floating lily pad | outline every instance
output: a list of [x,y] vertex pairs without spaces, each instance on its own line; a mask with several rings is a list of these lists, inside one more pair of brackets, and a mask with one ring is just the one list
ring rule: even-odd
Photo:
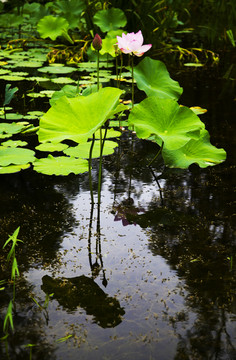
[[13,148],[25,146],[27,145],[27,142],[19,140],[13,141],[14,140],[10,140],[3,142],[1,145],[5,147],[9,147]]
[[3,166],[5,167],[0,166],[0,174],[7,174],[19,172],[19,171],[24,170],[30,167],[32,165],[29,163],[27,164],[19,165],[15,165]]
[[46,97],[46,95],[41,93],[29,92],[31,93],[27,93],[27,96],[30,97],[35,98]]
[[52,82],[58,84],[68,84],[75,83],[76,81],[70,78],[66,77],[59,77],[57,78],[51,79]]
[[49,142],[38,145],[34,148],[41,151],[51,152],[58,151],[62,151],[68,148],[68,145],[60,143],[54,143]]
[[183,91],[178,82],[171,79],[169,74],[164,63],[158,60],[156,60],[146,57],[134,68],[134,77],[137,83],[138,88],[143,91],[149,96],[153,96],[155,95],[161,98],[169,98],[178,100]]
[[4,69],[0,69],[0,75],[8,74],[10,71],[11,70]]
[[[113,129],[108,129],[106,134],[106,138],[116,138],[121,136],[121,132]],[[95,139],[100,139],[100,130],[99,130],[95,132]],[[104,137],[105,133],[105,129],[102,129],[102,137]]]
[[7,81],[20,81],[25,80],[25,77],[12,75],[2,75],[1,77],[0,75],[0,79]]
[[[78,67],[80,70],[89,72],[92,71],[97,68],[97,62],[82,62],[78,64]],[[112,68],[114,66],[113,63],[109,63],[100,61],[99,64],[99,68],[104,68],[102,67],[108,68]]]
[[184,66],[189,67],[202,67],[205,65],[201,63],[185,63]]
[[1,148],[0,146],[0,166],[7,166],[11,164],[21,165],[26,163],[33,162],[35,159],[34,154],[35,154],[33,150],[21,148],[7,148],[2,146]]
[[61,66],[57,64],[57,66],[51,66],[42,67],[39,69],[38,70],[39,72],[55,74],[62,74],[71,73],[77,70],[75,67],[63,66]]
[[21,62],[17,62],[15,65],[15,67],[32,68],[38,68],[42,66],[42,63],[41,63],[37,61],[19,61]]
[[[88,159],[91,145],[91,142],[87,142],[74,147],[70,147],[62,152],[66,153],[64,154],[71,156],[79,158],[83,158]],[[109,155],[113,153],[115,148],[119,145],[116,142],[112,141],[106,140],[104,144],[103,155]],[[92,158],[98,158],[100,155],[100,141],[96,141],[95,140],[92,154]]]
[[6,119],[4,115],[0,116],[1,119],[11,120],[15,120],[22,119],[23,117],[23,115],[14,113],[6,113]]
[[35,163],[33,164],[34,166],[34,170],[40,173],[42,173],[48,175],[67,175],[71,173],[78,174],[83,173],[88,171],[88,161],[84,159],[80,159],[69,157],[64,156],[58,157],[53,157],[53,156],[49,154],[47,158],[40,159],[36,159]]
[[28,114],[26,115],[32,115],[33,116],[40,117],[45,113],[41,111],[30,111],[26,113]]
[[42,82],[46,82],[52,80],[46,77],[27,77],[26,80],[31,81]]

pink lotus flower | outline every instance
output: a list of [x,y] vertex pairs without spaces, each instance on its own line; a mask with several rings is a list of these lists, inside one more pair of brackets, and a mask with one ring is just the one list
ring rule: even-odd
[[143,36],[141,31],[140,29],[137,33],[131,32],[133,33],[128,33],[126,36],[123,32],[122,37],[118,36],[117,37],[118,44],[117,42],[118,47],[121,51],[122,52],[126,54],[131,53],[135,55],[140,57],[141,56],[152,47],[152,44],[143,45]]

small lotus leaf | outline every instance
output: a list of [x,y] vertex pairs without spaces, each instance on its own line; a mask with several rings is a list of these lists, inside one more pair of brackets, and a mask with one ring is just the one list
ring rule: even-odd
[[39,21],[37,26],[37,30],[42,38],[46,38],[48,37],[52,39],[52,40],[56,40],[57,37],[62,35],[63,31],[67,31],[69,28],[69,24],[67,20],[65,18],[61,17],[57,17],[50,15],[44,17]]
[[0,174],[6,174],[20,172],[18,171],[24,170],[30,167],[30,163],[26,164],[20,165],[15,165],[3,166],[5,167],[0,166]]
[[16,62],[15,66],[14,67],[32,68],[40,68],[38,67],[42,66],[42,62],[34,61],[21,61],[19,62],[20,61]]
[[176,150],[171,151],[164,148],[162,152],[163,157],[166,165],[170,167],[187,168],[194,163],[198,164],[202,169],[209,166],[213,166],[222,162],[226,159],[226,152],[222,149],[217,148],[211,144],[209,140],[209,134],[205,129],[203,132],[204,135],[199,139],[197,140],[192,139],[186,144],[182,147]]
[[126,25],[127,21],[126,17],[124,13],[121,9],[117,8],[109,8],[111,9],[101,10],[99,11],[94,15],[93,20],[95,25],[99,26],[102,31],[103,32],[107,32],[111,30],[115,30]]
[[58,100],[40,120],[40,128],[38,133],[40,142],[44,142],[48,141],[55,142],[60,142],[66,139],[71,139],[78,143],[87,141],[97,129],[103,125],[115,109],[119,101],[119,98],[122,93],[122,90],[115,88],[108,87],[100,90],[96,93],[91,94],[87,96],[79,96],[75,98],[68,98],[64,96]]
[[40,173],[42,173],[48,175],[67,175],[71,173],[77,174],[87,172],[88,170],[88,164],[87,160],[82,159],[78,159],[70,157],[63,156],[59,157],[53,157],[53,156],[49,154],[47,158],[37,159],[34,163],[34,170]]
[[134,127],[138,137],[147,139],[152,135],[156,135],[156,141],[160,146],[163,140],[166,149],[173,150],[177,149],[183,146],[192,138],[196,139],[200,137],[200,131],[205,128],[204,124],[201,121],[189,108],[181,106],[174,100],[170,99],[163,99],[156,96],[152,96],[145,99],[132,109],[127,122]]
[[70,78],[66,77],[57,77],[59,78],[55,78],[51,79],[52,82],[58,84],[68,84],[75,83],[76,81]]
[[49,142],[38,145],[34,148],[41,151],[51,152],[58,151],[62,151],[68,148],[68,145],[60,143],[54,143]]
[[1,77],[0,75],[0,79],[2,79],[6,81],[20,81],[25,80],[25,78],[21,76],[9,75],[2,75]]
[[7,166],[11,164],[22,165],[27,163],[32,162],[35,160],[34,154],[35,154],[32,150],[28,149],[20,148],[7,148],[2,146],[1,148],[0,146],[0,166]]
[[[64,151],[63,152],[67,155],[75,157],[88,159],[91,145],[91,141],[86,143],[80,144],[78,146],[72,147],[69,148]],[[103,155],[109,155],[113,153],[115,148],[119,145],[116,142],[112,141],[106,140],[104,144],[103,153]],[[98,158],[100,155],[100,141],[96,141],[95,140],[92,154],[92,158]]]
[[19,140],[15,141],[11,140],[7,140],[9,141],[6,141],[0,144],[2,145],[2,146],[14,148],[24,146],[28,145],[27,144],[27,142]]
[[57,66],[50,66],[43,67],[37,70],[39,71],[39,72],[55,74],[60,74],[73,73],[71,72],[76,71],[76,68],[67,66],[59,66],[57,63]]
[[19,124],[12,122],[14,123],[1,123],[0,126],[0,134],[15,134],[21,132],[24,128],[24,124]]
[[[108,129],[106,134],[106,138],[116,138],[121,136],[121,132],[119,131],[117,131],[113,129]],[[100,139],[100,130],[96,131],[95,135],[95,139]],[[102,137],[104,137],[105,133],[105,129],[102,129]]]
[[178,100],[183,91],[178,82],[171,79],[169,74],[164,63],[158,60],[151,59],[150,57],[145,57],[134,69],[134,77],[137,83],[138,88],[143,91],[149,96],[156,95],[162,98],[169,98]]

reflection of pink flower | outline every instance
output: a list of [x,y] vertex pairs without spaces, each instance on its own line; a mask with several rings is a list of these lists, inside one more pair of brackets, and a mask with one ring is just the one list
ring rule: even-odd
[[141,30],[140,30],[135,34],[134,32],[126,34],[122,33],[122,37],[118,36],[117,35],[117,39],[118,43],[117,42],[118,47],[121,51],[122,52],[126,54],[131,53],[137,56],[141,56],[152,47],[152,44],[144,45],[143,44],[143,36]]

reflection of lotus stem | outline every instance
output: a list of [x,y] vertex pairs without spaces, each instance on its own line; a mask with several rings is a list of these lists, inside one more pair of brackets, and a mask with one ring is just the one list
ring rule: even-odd
[[95,136],[93,133],[93,138],[91,142],[90,150],[89,155],[89,184],[90,188],[91,202],[93,206],[94,203],[93,191],[92,184],[92,178],[91,169],[92,153],[93,149],[95,140]]
[[98,205],[100,205],[101,201],[101,189],[102,171],[102,158],[104,145],[106,137],[107,131],[107,126],[105,129],[104,137],[102,140],[102,130],[100,127],[100,152],[99,167],[99,171],[98,188]]
[[99,91],[99,50],[97,50],[97,91]]
[[149,162],[148,167],[152,166],[151,165],[159,155],[162,151],[164,143],[163,140],[160,148],[158,152],[153,159]]

